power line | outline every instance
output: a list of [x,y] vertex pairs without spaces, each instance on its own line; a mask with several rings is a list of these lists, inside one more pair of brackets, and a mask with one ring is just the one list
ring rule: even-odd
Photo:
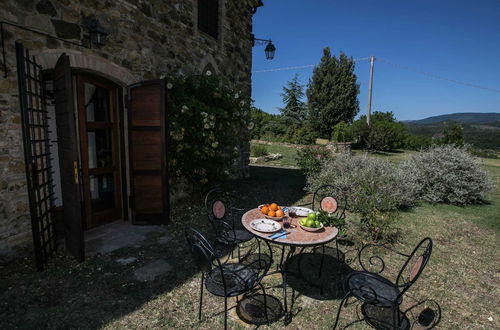
[[[270,69],[266,69],[253,71],[253,73],[257,73],[272,72],[278,71],[295,70],[309,68],[314,67],[318,64],[312,64],[308,65],[298,66],[285,67]],[[354,59],[354,61],[370,60],[370,57],[363,57],[365,58]]]
[[[457,80],[445,77],[428,72],[420,70],[416,68],[409,66],[398,64],[385,59],[377,57],[377,60],[390,65],[397,68],[427,76],[436,79],[442,80],[461,85],[478,89],[480,89],[498,93],[500,93],[500,89],[496,89],[462,81]],[[266,69],[253,71],[253,73],[260,73],[280,71],[293,70],[303,69],[308,68],[315,67],[315,64],[308,65],[298,66],[285,67],[270,69]],[[362,58],[354,59],[355,62],[359,61],[370,60],[370,57],[366,57]]]
[[413,67],[397,64],[385,59],[377,57],[377,60],[381,61],[385,63],[393,66],[397,68],[409,71],[423,75],[442,80],[474,88],[486,90],[498,93],[500,93],[500,90],[488,87],[486,87],[474,84],[453,79],[448,78],[431,73],[424,71],[422,71]]

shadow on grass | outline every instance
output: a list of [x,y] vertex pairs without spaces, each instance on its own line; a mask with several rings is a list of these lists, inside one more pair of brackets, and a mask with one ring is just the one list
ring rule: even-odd
[[[95,256],[79,264],[61,247],[44,272],[38,273],[34,271],[32,257],[20,258],[11,264],[0,268],[0,329],[22,328],[27,329],[100,328],[131,313],[145,308],[148,303],[164,296],[199,275],[189,255],[183,232],[185,227],[192,226],[207,234],[212,232],[202,208],[202,194],[190,196],[189,200],[172,206],[172,222],[167,226],[168,238],[152,235],[139,246],[126,247],[109,253]],[[243,180],[237,180],[231,183],[232,189],[242,201],[239,207],[250,209],[264,202],[275,202],[285,205],[291,205],[304,196],[305,177],[298,170],[260,167],[250,167],[250,178]],[[140,268],[162,259],[167,266],[163,274],[149,281],[138,281],[133,274]],[[176,319],[178,312],[175,308],[164,308],[161,318],[169,326],[168,319]],[[121,258],[132,258],[130,263],[124,265],[116,261]],[[143,313],[152,319],[146,319],[146,323],[153,322],[155,313]],[[199,288],[198,284],[191,294],[197,298]]]
[[433,329],[441,322],[441,307],[437,302],[431,299],[427,299],[418,302],[414,300],[411,302],[411,306],[404,310],[398,309],[399,323],[394,326],[393,313],[391,308],[380,307],[356,301],[349,305],[356,304],[358,311],[356,314],[358,318],[339,329],[351,328],[356,324],[365,322],[376,329],[399,329],[403,330],[414,329]]

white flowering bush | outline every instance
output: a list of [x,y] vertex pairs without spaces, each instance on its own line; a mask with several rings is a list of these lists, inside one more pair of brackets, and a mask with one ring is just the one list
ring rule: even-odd
[[457,147],[450,145],[444,145],[431,148],[425,151],[413,154],[411,158],[405,163],[406,171],[418,180],[420,187],[419,195],[421,199],[433,203],[443,203],[461,205],[480,203],[484,201],[485,195],[488,191],[492,189],[492,182],[486,171],[482,170],[478,159],[469,153],[462,147]]
[[239,148],[242,141],[242,130],[249,125],[249,98],[237,92],[223,86],[217,77],[208,73],[204,75],[198,76],[171,78],[167,84],[169,91],[168,95],[169,143],[170,147],[169,162],[170,175],[173,180],[183,178],[193,184],[202,185],[219,181],[225,179],[230,173],[231,168],[239,154]]

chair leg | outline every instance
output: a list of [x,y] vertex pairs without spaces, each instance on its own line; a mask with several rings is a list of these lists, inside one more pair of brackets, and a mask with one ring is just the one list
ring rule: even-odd
[[227,297],[224,297],[225,301],[224,302],[224,329],[227,330],[227,316],[228,312],[227,307]]
[[398,307],[396,306],[394,307],[393,308],[393,329],[395,330],[399,328],[398,311]]
[[203,294],[204,278],[204,274],[202,271],[201,282],[200,292],[199,309],[199,321],[201,321],[202,306]]
[[342,306],[346,303],[347,299],[350,297],[350,292],[348,292],[341,301],[339,306],[335,322],[333,328],[335,330],[338,324],[339,319]]
[[261,282],[259,285],[262,291],[263,291],[264,299],[264,309],[266,320],[268,325],[270,325],[270,322],[268,314],[267,301],[267,297],[265,289]]

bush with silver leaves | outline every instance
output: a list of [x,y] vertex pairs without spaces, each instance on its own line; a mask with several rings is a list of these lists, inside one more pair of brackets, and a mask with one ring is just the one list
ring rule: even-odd
[[412,155],[410,159],[404,163],[408,173],[412,173],[418,181],[420,187],[419,196],[422,200],[433,203],[444,203],[458,205],[475,204],[484,202],[485,194],[492,189],[492,182],[487,172],[482,169],[480,164],[479,159],[468,153],[464,147],[457,147],[450,145],[444,145],[431,148],[427,150]]

